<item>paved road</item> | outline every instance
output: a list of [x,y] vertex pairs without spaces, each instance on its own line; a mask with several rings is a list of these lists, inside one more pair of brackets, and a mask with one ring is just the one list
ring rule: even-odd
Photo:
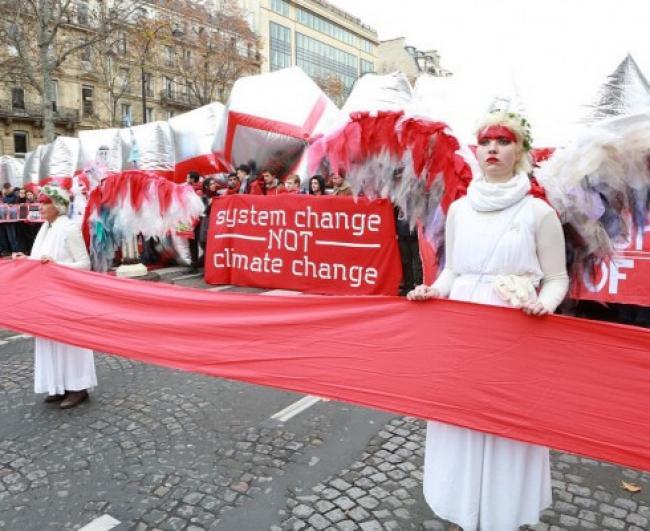
[[[88,402],[74,410],[60,411],[31,392],[33,340],[0,330],[0,530],[35,531],[78,529],[93,522],[88,529],[100,529],[98,519],[108,515],[119,523],[112,529],[161,530],[371,530],[446,529],[427,507],[421,495],[423,421],[330,401],[318,401],[285,422],[270,417],[304,397],[296,394],[150,366],[107,355],[97,354],[99,385]],[[544,515],[538,530],[609,529],[638,531],[650,529],[650,475],[583,458],[553,452],[554,505]],[[200,279],[171,270],[164,280],[193,287],[206,288]],[[643,491],[634,495],[621,488],[621,479],[639,485]]]

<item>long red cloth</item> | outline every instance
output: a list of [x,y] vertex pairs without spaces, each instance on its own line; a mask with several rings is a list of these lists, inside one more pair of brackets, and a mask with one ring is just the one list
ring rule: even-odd
[[321,297],[317,296],[277,297],[217,293],[116,278],[28,260],[0,263],[0,326],[159,365],[327,397],[429,419],[434,419],[650,471],[650,411],[648,393],[650,378],[650,330],[556,316],[533,318],[515,310],[450,301],[411,303],[395,297]]

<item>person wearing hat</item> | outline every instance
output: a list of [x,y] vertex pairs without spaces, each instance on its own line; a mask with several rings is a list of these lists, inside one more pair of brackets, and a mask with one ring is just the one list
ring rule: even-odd
[[[91,350],[36,337],[35,342],[34,386],[35,393],[48,393],[47,403],[60,402],[60,409],[66,409],[75,407],[88,398],[88,389],[97,385],[93,353]],[[82,235],[80,226],[67,217],[70,200],[69,192],[57,185],[50,184],[44,186],[39,197],[41,218],[45,220],[36,237],[30,255],[31,259],[40,260],[41,264],[53,263],[84,270],[90,270],[90,259]],[[25,258],[23,253],[15,253],[13,258]]]

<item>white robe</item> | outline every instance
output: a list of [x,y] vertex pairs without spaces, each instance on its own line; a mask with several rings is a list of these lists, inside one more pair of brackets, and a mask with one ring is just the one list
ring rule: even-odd
[[[77,391],[91,388],[97,385],[93,354],[92,350],[76,347],[37,337],[35,343],[34,387],[36,393],[62,394],[66,391]],[[39,259],[44,256],[50,257],[58,264],[80,269],[90,269],[90,260],[83,239],[79,225],[64,216],[59,216],[52,224],[44,223],[37,235],[30,256],[34,259]]]
[[[549,455],[547,448],[438,422],[428,422],[424,466],[424,493],[426,501],[438,516],[460,525],[464,531],[515,531],[523,524],[536,525],[541,511],[550,505],[552,500]],[[480,212],[472,209],[467,197],[456,201],[450,209],[446,226],[447,263],[443,272],[433,286],[451,299],[501,306],[509,306],[495,291],[495,280],[499,275],[510,274],[530,278],[533,285],[543,284],[537,300],[552,311],[564,297],[568,283],[564,260],[564,241],[560,223],[552,209],[541,200],[528,196],[512,206],[492,212]]]

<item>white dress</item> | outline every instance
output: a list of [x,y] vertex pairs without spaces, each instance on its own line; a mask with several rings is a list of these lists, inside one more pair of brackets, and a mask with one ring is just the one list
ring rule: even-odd
[[[424,493],[426,501],[438,516],[455,523],[467,531],[514,531],[524,524],[536,525],[541,511],[550,505],[552,499],[550,475],[549,452],[547,448],[520,442],[438,422],[428,422],[424,471]],[[503,210],[481,211],[474,210],[468,196],[453,203],[447,219],[447,264],[443,273],[433,286],[451,299],[501,306],[510,306],[497,293],[494,282],[503,275],[517,275],[536,288],[542,280],[550,282],[546,294],[540,294],[538,300],[551,310],[563,299],[568,283],[564,261],[564,245],[560,224],[551,208],[541,200],[526,196]],[[540,233],[545,226],[551,226],[550,245],[561,249],[562,257],[539,257]],[[548,268],[558,271],[542,271],[541,261]]]
[[[91,388],[97,385],[93,354],[92,350],[76,347],[37,337],[35,343],[34,387],[36,393],[62,394],[66,391],[77,391]],[[43,256],[49,256],[58,264],[80,269],[90,269],[90,260],[83,239],[79,225],[64,216],[59,216],[52,224],[44,223],[37,235],[29,257],[39,259]]]

